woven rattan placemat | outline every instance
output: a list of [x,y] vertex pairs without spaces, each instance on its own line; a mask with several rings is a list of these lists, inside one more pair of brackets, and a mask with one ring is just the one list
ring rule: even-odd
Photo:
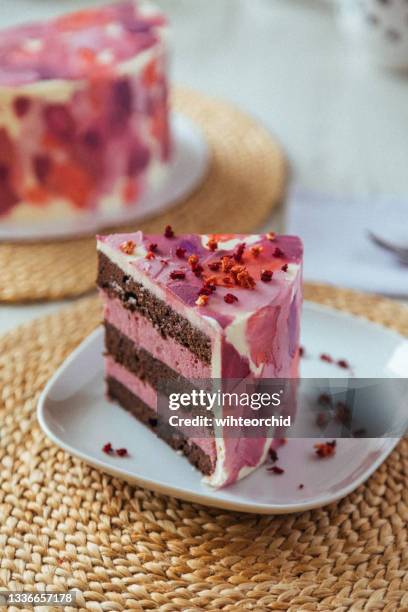
[[[367,482],[342,501],[320,509],[292,515],[270,517],[236,513],[199,506],[133,487],[90,467],[61,450],[46,439],[36,421],[35,408],[39,392],[66,355],[98,324],[100,313],[97,297],[85,298],[69,308],[11,332],[0,340],[0,467],[0,589],[46,588],[58,590],[79,589],[80,609],[110,612],[115,610],[212,611],[273,610],[294,612],[379,610],[390,612],[408,610],[408,441],[401,442],[388,459]],[[335,288],[308,285],[305,297],[363,316],[389,326],[408,336],[408,310],[396,303]]]
[[[209,170],[203,182],[190,197],[151,220],[137,224],[137,229],[161,232],[166,224],[171,224],[180,232],[222,233],[229,232],[248,232],[260,226],[274,207],[283,199],[286,181],[286,163],[280,146],[260,124],[228,103],[185,89],[178,89],[174,95],[174,108],[189,117],[200,126],[210,146],[211,158]],[[0,243],[0,301],[13,302],[64,298],[80,295],[94,288],[96,269],[96,258],[94,237],[72,240],[26,244],[22,243]]]

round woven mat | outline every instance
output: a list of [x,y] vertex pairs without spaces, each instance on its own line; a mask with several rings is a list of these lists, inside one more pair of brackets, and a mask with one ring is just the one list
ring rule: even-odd
[[[192,119],[202,130],[210,146],[211,154],[210,166],[203,182],[189,197],[153,219],[137,224],[137,229],[152,232],[161,232],[166,224],[173,225],[179,233],[191,232],[204,233],[249,232],[260,226],[274,207],[282,201],[286,183],[286,162],[280,147],[267,131],[251,118],[229,104],[186,89],[177,89],[173,97],[174,108]],[[94,288],[96,272],[95,241],[93,237],[74,240],[34,243],[0,243],[0,301],[13,302],[64,298],[80,295]],[[123,231],[136,228],[127,225],[110,231]]]
[[[407,537],[408,503],[408,441],[402,441],[374,475],[347,498],[324,508],[288,516],[262,516],[241,514],[204,507],[136,488],[92,468],[56,447],[44,437],[36,421],[35,408],[40,390],[63,359],[99,323],[101,311],[96,297],[87,297],[68,309],[15,330],[0,340],[0,423],[0,589],[79,589],[78,606],[83,610],[111,612],[117,610],[212,611],[339,611],[382,610],[388,612],[408,610],[408,556]],[[324,286],[307,286],[306,297],[357,314],[390,326],[408,336],[408,309],[390,301]]]

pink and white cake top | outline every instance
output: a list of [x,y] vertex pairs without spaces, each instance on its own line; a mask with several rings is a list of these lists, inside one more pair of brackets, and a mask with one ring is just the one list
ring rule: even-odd
[[129,60],[133,60],[137,55],[155,45],[160,39],[160,30],[167,25],[165,17],[158,11],[132,0],[124,0],[107,6],[86,9],[47,21],[9,28],[1,32],[0,41],[0,86],[16,86],[25,85],[45,80],[60,79],[72,80],[98,76],[98,72],[103,73]]
[[167,228],[163,235],[146,235],[141,232],[98,237],[98,248],[117,263],[125,262],[129,269],[143,275],[161,289],[171,303],[175,298],[182,306],[190,308],[207,320],[211,319],[222,328],[226,328],[237,318],[260,310],[265,306],[277,305],[297,275],[301,266],[303,249],[299,237],[270,234],[254,235],[229,234],[217,235],[201,235],[191,234],[176,236],[171,228]]

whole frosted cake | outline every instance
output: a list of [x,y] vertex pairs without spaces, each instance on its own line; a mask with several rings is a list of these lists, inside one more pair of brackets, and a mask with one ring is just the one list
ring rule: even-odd
[[302,298],[302,245],[299,238],[292,236],[258,235],[224,235],[220,236],[178,235],[168,226],[163,235],[119,234],[98,238],[99,266],[98,282],[104,303],[106,357],[105,372],[109,395],[154,430],[172,446],[182,451],[205,476],[210,484],[218,487],[230,484],[248,474],[265,461],[272,441],[263,431],[255,437],[220,435],[192,436],[181,430],[167,431],[161,428],[162,413],[158,409],[158,393],[163,380],[186,385],[192,380],[201,379],[241,380],[251,385],[266,379],[298,378],[300,313]]
[[146,190],[158,186],[165,177],[171,154],[168,117],[166,60],[166,20],[162,14],[148,5],[129,0],[107,6],[80,11],[48,21],[2,30],[0,37],[0,223],[6,221],[30,223],[52,219],[81,218],[87,213],[110,213],[138,206],[138,201]]

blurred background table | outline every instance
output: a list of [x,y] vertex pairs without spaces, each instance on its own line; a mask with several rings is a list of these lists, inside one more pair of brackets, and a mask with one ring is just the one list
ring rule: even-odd
[[[405,75],[365,65],[348,46],[337,26],[332,3],[324,0],[197,0],[155,0],[168,13],[172,26],[173,66],[173,81],[232,101],[262,121],[281,141],[290,159],[293,182],[307,190],[344,196],[389,193],[404,196],[408,193],[407,151],[408,101],[408,79]],[[7,10],[0,13],[0,26],[58,14],[67,10],[100,4],[97,0],[20,0],[8,3]],[[10,329],[18,323],[57,308],[60,304],[0,307],[0,332]]]

